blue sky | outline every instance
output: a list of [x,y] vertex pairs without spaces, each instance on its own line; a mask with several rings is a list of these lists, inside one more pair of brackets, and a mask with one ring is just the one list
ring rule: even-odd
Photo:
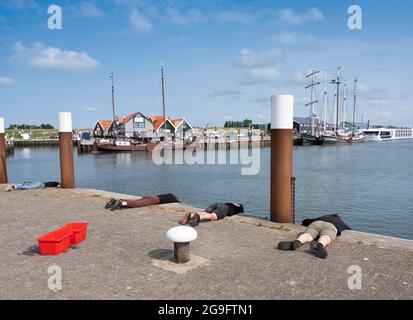
[[[137,111],[150,115],[161,114],[160,75],[160,61],[165,62],[167,113],[177,118],[184,117],[194,125],[222,126],[224,121],[250,118],[259,123],[269,122],[270,116],[269,98],[273,94],[295,94],[295,115],[300,116],[309,114],[305,104],[309,99],[309,92],[304,90],[306,73],[314,68],[327,71],[328,79],[332,78],[337,66],[341,64],[343,77],[347,83],[347,120],[351,117],[349,110],[352,103],[352,81],[356,76],[359,80],[359,117],[377,123],[413,126],[412,60],[413,54],[413,24],[410,16],[413,9],[412,1],[280,1],[215,1],[87,0],[82,1],[0,0],[0,116],[6,117],[6,123],[56,123],[58,111],[72,111],[75,127],[92,127],[97,120],[111,118],[111,89],[109,74],[113,71],[115,76],[117,114],[121,116]],[[347,26],[347,8],[353,4],[361,5],[363,15],[363,30],[350,30]],[[51,30],[47,28],[48,15],[47,10],[50,4],[60,5],[63,11],[63,30]],[[333,108],[333,87],[329,86],[328,110]],[[316,111],[323,118],[323,110],[321,103]],[[322,100],[322,87],[315,93]],[[329,111],[328,120],[334,116]]]

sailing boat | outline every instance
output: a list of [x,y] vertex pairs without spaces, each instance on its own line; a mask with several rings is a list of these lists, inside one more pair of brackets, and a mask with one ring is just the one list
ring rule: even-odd
[[190,146],[194,147],[194,150],[197,146],[197,142],[189,141],[173,141],[168,141],[166,125],[167,118],[166,113],[165,87],[164,67],[162,62],[161,65],[161,83],[162,101],[163,123],[160,132],[162,135],[159,142],[154,142],[153,140],[147,144],[147,150],[152,152],[157,145],[162,142],[164,149],[172,150],[179,149],[185,149]]
[[334,79],[329,83],[336,85],[336,93],[335,116],[336,116],[334,130],[333,132],[324,132],[323,137],[324,145],[340,144],[344,144],[351,143],[351,137],[348,137],[344,134],[340,134],[339,129],[339,112],[340,90],[340,86],[341,82],[340,71],[341,67],[340,65],[337,69],[337,75],[336,79]]
[[311,78],[311,84],[310,84],[304,88],[307,89],[311,88],[311,93],[310,102],[305,105],[306,107],[309,106],[310,111],[311,127],[311,131],[310,135],[308,132],[302,134],[302,144],[305,145],[322,145],[323,143],[323,137],[319,135],[316,135],[315,130],[315,119],[316,115],[314,111],[314,105],[318,103],[318,100],[314,100],[314,87],[320,84],[320,82],[316,82],[315,79],[315,75],[316,75],[321,72],[317,70],[312,70],[314,71],[310,74],[305,77],[308,78],[312,77]]
[[116,116],[115,103],[115,95],[114,78],[113,71],[110,76],[112,83],[112,102],[113,124],[113,135],[114,139],[113,143],[109,144],[98,144],[93,148],[95,153],[108,152],[143,151],[147,151],[147,144],[141,142],[132,142],[129,140],[124,139],[122,140],[118,138],[118,133],[117,129],[119,121]]

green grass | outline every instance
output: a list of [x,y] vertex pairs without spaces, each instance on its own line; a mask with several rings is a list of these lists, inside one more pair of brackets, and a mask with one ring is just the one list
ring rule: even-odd
[[33,139],[39,139],[43,138],[47,139],[53,137],[57,137],[58,135],[58,130],[54,129],[39,129],[27,130],[29,129],[22,130],[18,129],[15,129],[11,130],[6,130],[6,134],[9,139],[13,137],[15,138],[13,139],[21,139],[22,137],[21,133],[31,133],[30,138]]

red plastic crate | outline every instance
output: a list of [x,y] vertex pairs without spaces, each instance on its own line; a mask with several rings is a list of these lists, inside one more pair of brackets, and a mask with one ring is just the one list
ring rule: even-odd
[[61,230],[67,231],[71,233],[70,242],[71,245],[75,245],[80,243],[84,241],[86,239],[87,235],[87,228],[89,223],[85,222],[74,222],[72,223],[66,224]]
[[71,235],[72,233],[67,230],[58,229],[59,230],[48,233],[44,235],[37,239],[38,243],[39,241],[40,253],[42,255],[58,255],[66,251],[70,246]]

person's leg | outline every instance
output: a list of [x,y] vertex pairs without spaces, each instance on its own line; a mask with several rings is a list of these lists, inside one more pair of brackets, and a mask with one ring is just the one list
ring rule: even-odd
[[181,220],[181,224],[185,225],[189,222],[190,224],[194,226],[198,225],[201,220],[206,221],[214,221],[219,219],[215,213],[209,213],[204,211],[202,212],[186,212],[184,216],[183,216]]
[[324,248],[325,247],[326,247],[332,243],[332,241],[330,237],[326,235],[321,235],[319,239],[318,238],[318,243],[322,244]]
[[297,238],[296,240],[298,240],[301,244],[302,245],[310,242],[315,239],[314,238],[310,233],[305,232],[305,233],[300,234]]
[[198,214],[199,214],[201,220],[212,221],[218,220],[218,217],[216,213],[199,212]]
[[294,251],[300,247],[304,244],[310,242],[314,239],[318,237],[320,231],[320,227],[319,223],[315,222],[313,223],[307,227],[305,231],[297,236],[296,240],[292,241],[282,241],[278,243],[278,249],[281,250],[290,250]]
[[322,222],[320,233],[320,236],[317,243],[312,242],[310,246],[310,250],[316,257],[324,259],[327,258],[328,254],[326,247],[332,243],[336,238],[337,234],[337,229],[333,224],[326,222]]
[[145,195],[145,196],[139,199],[133,200],[120,200],[124,203],[121,203],[127,208],[139,208],[152,205],[156,205],[160,203],[159,197],[155,195]]
[[145,196],[139,199],[133,200],[126,200],[122,199],[116,200],[117,199],[112,199],[106,204],[106,208],[110,208],[112,212],[113,211],[118,209],[127,208],[139,208],[151,205],[154,205],[159,204],[159,198],[155,195],[145,195]]

